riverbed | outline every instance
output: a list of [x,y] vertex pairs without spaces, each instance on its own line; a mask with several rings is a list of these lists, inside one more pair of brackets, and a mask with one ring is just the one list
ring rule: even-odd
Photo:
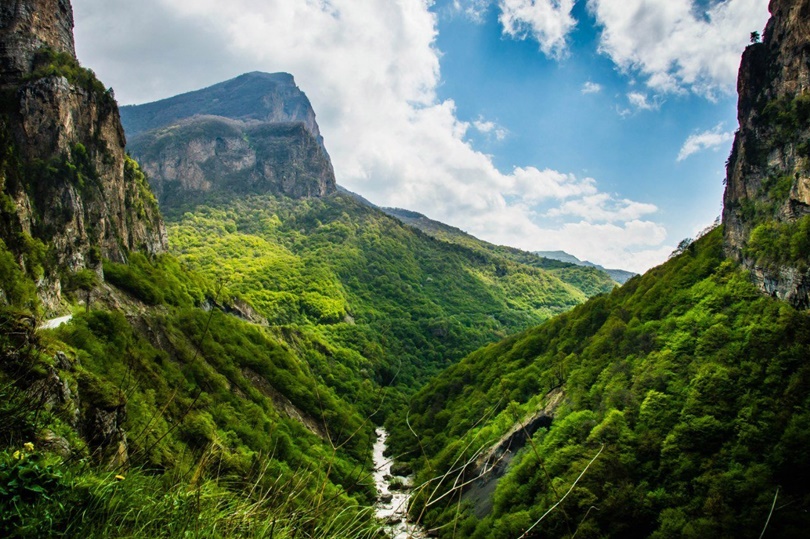
[[376,428],[377,439],[373,447],[373,460],[375,468],[373,475],[375,483],[379,496],[375,508],[376,516],[386,523],[384,530],[394,539],[423,539],[427,537],[420,527],[407,521],[407,511],[410,498],[410,489],[391,489],[393,481],[410,487],[411,478],[391,476],[392,460],[385,457],[386,444],[388,433],[382,428]]

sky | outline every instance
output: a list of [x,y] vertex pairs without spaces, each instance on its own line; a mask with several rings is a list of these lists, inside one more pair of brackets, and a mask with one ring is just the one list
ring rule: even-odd
[[605,266],[641,272],[664,261],[682,238],[695,236],[721,214],[724,170],[736,127],[736,77],[741,54],[754,31],[762,32],[768,17],[766,0],[347,0],[73,0],[77,53],[82,64],[94,70],[105,85],[113,87],[120,104],[140,104],[203,88],[251,71],[290,72],[312,103],[340,184],[379,205],[407,208],[460,228],[484,240],[528,250],[562,250]]

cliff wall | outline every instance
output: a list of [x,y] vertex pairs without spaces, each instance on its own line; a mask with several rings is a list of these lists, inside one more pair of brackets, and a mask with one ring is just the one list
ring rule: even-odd
[[40,276],[40,295],[47,308],[56,306],[60,295],[60,275],[90,267],[101,273],[101,258],[124,261],[129,251],[143,250],[153,254],[166,250],[166,233],[156,202],[142,173],[125,152],[125,139],[115,98],[96,78],[92,71],[82,68],[74,55],[72,8],[67,0],[21,0],[4,3],[0,11],[0,141],[0,187],[2,191],[0,209],[0,239],[17,255],[23,267],[31,264],[31,243],[40,243],[47,252],[44,270]]
[[771,0],[771,17],[761,43],[751,44],[744,53],[738,79],[738,115],[739,127],[728,163],[723,217],[727,254],[750,269],[757,284],[763,291],[803,308],[810,307],[810,274],[808,270],[809,243],[802,224],[810,219],[810,0]]

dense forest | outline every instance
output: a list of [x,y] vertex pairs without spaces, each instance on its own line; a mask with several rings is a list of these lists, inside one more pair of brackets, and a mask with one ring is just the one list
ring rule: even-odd
[[[784,303],[764,296],[750,283],[747,273],[723,256],[721,228],[691,244],[672,260],[615,290],[533,329],[477,351],[435,379],[413,399],[408,426],[400,421],[393,430],[400,450],[413,447],[413,436],[418,436],[418,452],[406,453],[419,471],[421,489],[414,511],[442,536],[517,537],[532,528],[537,536],[566,537],[758,537],[778,493],[778,504],[769,532],[780,537],[800,537],[807,526],[808,476],[806,449],[810,443],[810,365],[810,317]],[[475,461],[517,424],[526,425],[560,390],[564,396],[548,423],[512,449],[517,452],[506,474],[491,480]],[[489,481],[491,491],[476,486]]]
[[[324,199],[294,200],[282,197],[260,196],[234,199],[211,206],[199,206],[168,224],[173,251],[187,266],[227,283],[230,290],[251,303],[270,325],[293,327],[333,345],[363,364],[381,385],[398,385],[404,392],[422,384],[428,377],[479,347],[536,324],[585,300],[587,296],[611,290],[616,284],[603,272],[547,260],[519,251],[502,253],[478,239],[469,246],[434,239],[348,197],[336,195]],[[348,372],[336,377],[347,381],[356,376]]]

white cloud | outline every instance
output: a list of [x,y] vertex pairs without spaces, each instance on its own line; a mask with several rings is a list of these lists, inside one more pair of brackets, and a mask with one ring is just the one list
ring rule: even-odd
[[553,217],[560,216],[577,216],[588,222],[620,222],[635,221],[643,216],[655,213],[659,210],[654,204],[641,203],[625,199],[619,200],[605,193],[599,193],[568,201],[549,211],[548,215]]
[[[527,249],[565,249],[599,263],[622,262],[622,266],[638,270],[648,263],[667,235],[660,225],[638,219],[654,210],[630,201],[592,198],[601,195],[595,179],[526,165],[505,173],[496,168],[491,157],[474,149],[465,136],[471,128],[498,137],[499,126],[482,118],[470,123],[458,119],[453,100],[439,100],[435,92],[440,82],[435,19],[427,0],[310,0],[301,3],[284,0],[145,0],[135,3],[124,0],[73,0],[79,53],[83,63],[93,68],[124,103],[145,102],[210,85],[249,71],[290,71],[312,102],[340,184],[381,205],[409,208],[469,231],[484,239]],[[549,51],[558,51],[569,28],[562,24],[557,33],[547,32]],[[550,15],[568,17],[573,0],[552,5]],[[539,9],[536,4],[510,3],[514,8]],[[594,209],[586,219],[576,207]],[[546,217],[557,207],[556,217]]]
[[508,131],[494,122],[485,120],[481,117],[473,122],[473,127],[481,133],[493,136],[498,141],[502,141],[508,136]]
[[647,94],[639,92],[631,92],[627,94],[628,100],[632,106],[639,110],[651,111],[659,109],[661,104],[659,98],[655,98],[651,101]]
[[682,161],[694,154],[709,149],[717,150],[728,145],[734,138],[734,132],[724,132],[721,124],[710,130],[690,135],[684,143],[677,157],[677,161]]
[[602,85],[591,81],[586,81],[581,90],[581,94],[593,94],[600,93],[603,89]]
[[693,0],[669,0],[656,2],[649,0],[588,0],[589,7],[601,27],[600,50],[611,58],[621,69],[640,74],[650,88],[662,92],[677,92],[687,90],[712,98],[720,93],[733,92],[741,52],[748,43],[751,31],[762,29],[768,17],[768,0],[738,0],[698,2]]
[[472,21],[478,23],[484,22],[484,17],[492,2],[492,0],[454,0],[452,6],[455,13],[459,13],[462,14]]
[[573,17],[571,13],[576,0],[499,0],[499,5],[501,12],[499,19],[503,27],[503,33],[517,39],[533,38],[538,42],[543,53],[550,57],[559,58],[564,56],[567,52],[567,37],[576,25],[577,21]]

